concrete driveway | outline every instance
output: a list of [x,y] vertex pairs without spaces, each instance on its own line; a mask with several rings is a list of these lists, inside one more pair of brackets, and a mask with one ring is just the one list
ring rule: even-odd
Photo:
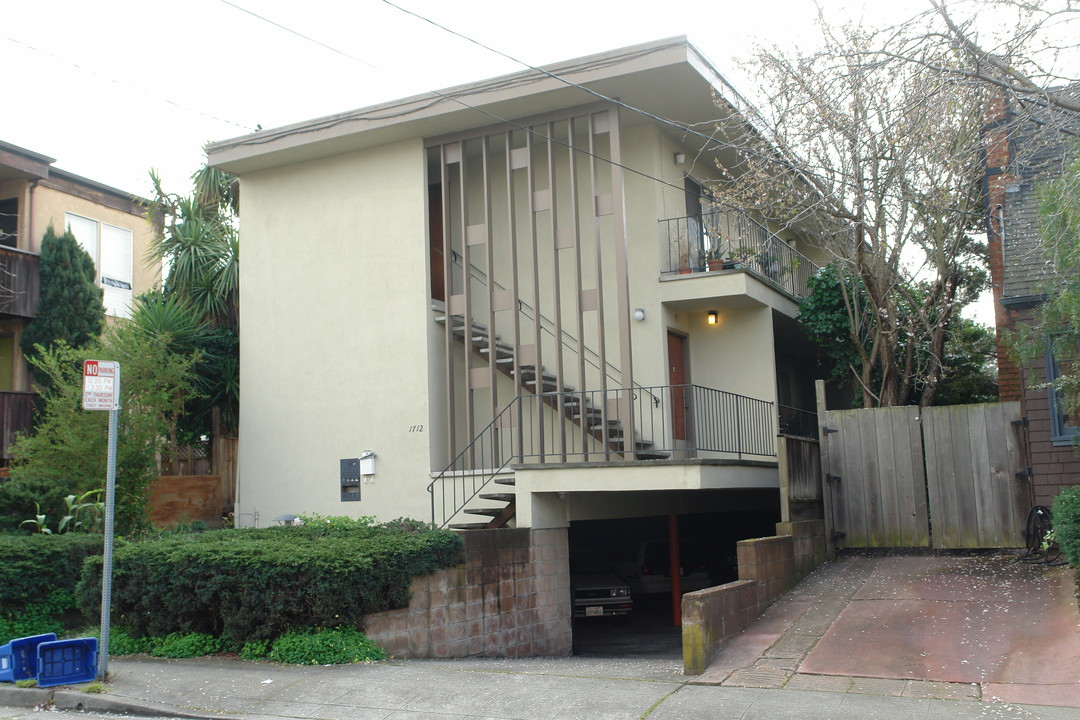
[[822,566],[725,647],[696,684],[828,691],[923,698],[963,699],[1080,707],[1080,623],[1073,570],[1018,561],[1018,552],[968,555],[842,555],[840,560]]

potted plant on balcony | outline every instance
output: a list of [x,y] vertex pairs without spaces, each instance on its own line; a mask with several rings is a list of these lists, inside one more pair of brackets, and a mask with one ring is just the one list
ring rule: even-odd
[[705,254],[707,267],[709,271],[714,271],[724,269],[725,260],[719,247],[711,247]]

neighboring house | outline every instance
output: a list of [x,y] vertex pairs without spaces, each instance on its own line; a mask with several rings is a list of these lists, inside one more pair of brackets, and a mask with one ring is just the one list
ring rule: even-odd
[[778,235],[738,210],[712,207],[703,186],[718,178],[716,159],[736,164],[716,118],[742,117],[743,99],[685,39],[677,37],[252,134],[208,146],[210,164],[240,177],[244,241],[238,525],[264,525],[295,512],[429,518],[438,524],[551,528],[616,519],[627,521],[617,532],[651,540],[659,519],[713,514],[716,528],[746,509],[761,514],[768,535],[779,518],[777,440],[780,410],[787,428],[812,409],[818,355],[796,326],[797,304],[815,267],[814,252],[791,230]]
[[29,429],[33,394],[29,369],[20,349],[20,334],[37,313],[39,260],[38,255],[43,236],[50,225],[60,234],[68,227],[94,260],[108,318],[129,318],[133,296],[150,289],[160,278],[160,269],[142,262],[154,232],[147,220],[144,199],[52,167],[54,159],[0,141],[0,457],[6,464],[9,446],[16,431]]
[[1039,386],[1056,376],[1057,364],[1051,355],[1017,365],[1004,338],[1018,323],[1032,324],[1046,291],[1043,281],[1048,261],[1040,239],[1038,184],[1060,177],[1070,158],[1080,124],[1080,119],[1045,107],[1018,112],[1013,100],[1000,95],[991,106],[985,130],[987,141],[986,169],[987,231],[998,343],[999,390],[1000,400],[1021,400],[1026,429],[1020,436],[1025,450],[1033,505],[1049,505],[1062,487],[1080,482],[1080,461],[1073,446],[1078,424],[1063,413],[1059,395]]

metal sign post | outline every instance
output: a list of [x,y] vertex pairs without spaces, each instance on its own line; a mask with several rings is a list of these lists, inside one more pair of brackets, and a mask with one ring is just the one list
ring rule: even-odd
[[115,514],[116,457],[120,384],[120,363],[109,361],[86,360],[84,364],[83,381],[83,407],[87,410],[109,410],[106,498],[104,540],[98,678],[103,681],[107,678],[108,654],[110,634],[112,576]]

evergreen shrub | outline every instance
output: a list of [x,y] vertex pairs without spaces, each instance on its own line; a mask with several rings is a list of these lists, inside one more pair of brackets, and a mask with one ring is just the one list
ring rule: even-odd
[[1055,499],[1052,506],[1053,528],[1055,537],[1064,556],[1073,567],[1080,570],[1080,484],[1063,489]]
[[0,599],[0,611],[18,611],[29,603],[42,601],[55,591],[74,591],[79,580],[84,559],[91,556],[100,556],[103,551],[103,535],[66,532],[61,535],[25,534],[0,535]]
[[[463,562],[462,540],[454,532],[442,530],[389,529],[384,527],[344,528],[306,525],[255,529],[212,531],[193,535],[165,537],[119,547],[114,558],[113,619],[136,636],[163,636],[173,633],[205,633],[239,645],[255,640],[272,640],[293,628],[310,627],[360,626],[364,614],[408,606],[411,577],[425,575]],[[101,563],[99,559],[87,561],[78,589],[78,605],[89,617],[99,611]]]

